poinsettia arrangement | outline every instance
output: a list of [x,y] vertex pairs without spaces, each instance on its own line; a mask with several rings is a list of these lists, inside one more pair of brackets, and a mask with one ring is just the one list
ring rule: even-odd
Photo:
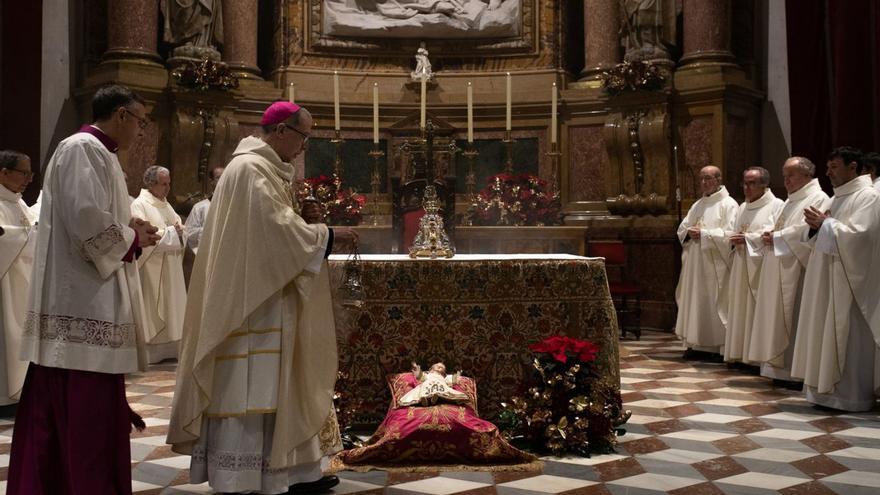
[[613,451],[617,436],[626,432],[620,427],[628,418],[630,413],[622,410],[619,387],[607,377],[600,376],[593,365],[601,348],[590,341],[559,335],[555,335],[528,346],[535,354],[533,365],[535,372],[525,394],[513,397],[509,403],[503,403],[498,423],[505,435],[510,439],[533,451],[547,452],[557,456],[569,453],[587,456],[594,452],[605,453]]
[[200,62],[188,61],[171,72],[178,85],[189,88],[204,91],[212,89],[216,89],[226,91],[238,88],[239,84],[238,77],[233,74],[225,63],[206,59]]
[[321,174],[318,178],[306,178],[297,192],[297,198],[300,204],[309,200],[317,200],[325,213],[325,221],[331,225],[342,225],[351,226],[358,225],[362,219],[361,211],[366,202],[365,196],[357,193],[350,188],[342,188],[340,179],[334,176],[330,177]]
[[532,174],[508,174],[502,173],[488,178],[486,187],[479,192],[469,214],[473,225],[552,225],[561,223],[561,204],[558,192],[551,191],[546,181]]
[[632,92],[640,90],[654,91],[663,89],[666,78],[657,66],[649,62],[637,61],[626,61],[611,68],[600,75],[603,90],[612,97],[628,91]]

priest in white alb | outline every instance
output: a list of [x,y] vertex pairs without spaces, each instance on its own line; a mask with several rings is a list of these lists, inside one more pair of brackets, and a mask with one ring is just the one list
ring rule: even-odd
[[182,333],[184,313],[186,305],[186,291],[183,272],[183,262],[185,241],[181,219],[167,200],[171,185],[170,171],[166,167],[152,166],[144,172],[143,183],[144,187],[131,205],[132,216],[146,220],[156,227],[161,238],[154,247],[145,248],[137,261],[139,269],[146,315],[146,335],[148,362],[157,363],[167,359],[176,359]]
[[0,368],[0,406],[18,402],[28,365],[20,356],[21,339],[23,334],[36,237],[36,219],[20,195],[32,180],[33,174],[29,157],[22,153],[4,149],[0,154],[0,226],[3,230],[0,240],[0,356],[4,361]]
[[678,238],[682,245],[682,268],[676,292],[676,301],[678,308],[675,332],[688,348],[684,357],[694,357],[698,352],[718,354],[724,342],[727,316],[727,303],[722,298],[725,292],[731,260],[727,233],[733,230],[738,205],[721,182],[721,170],[713,166],[707,166],[701,169],[699,176],[703,196],[694,203],[678,229]]
[[811,244],[803,240],[804,234],[808,229],[803,213],[804,209],[814,207],[821,211],[827,211],[829,199],[814,176],[816,167],[809,159],[802,157],[790,157],[784,164],[782,171],[784,185],[788,193],[788,197],[772,228],[763,233],[764,259],[758,286],[751,339],[745,356],[749,362],[761,363],[761,374],[766,377],[787,382],[794,381],[790,374],[803,284],[803,275],[811,253]]
[[321,459],[342,447],[332,403],[337,370],[336,336],[326,258],[334,242],[347,244],[355,239],[353,230],[306,223],[294,210],[290,185],[294,177],[293,159],[303,151],[314,121],[308,111],[290,102],[275,102],[264,112],[258,134],[242,139],[217,186],[206,221],[192,275],[184,325],[184,335],[168,438],[174,452],[191,455],[190,482],[208,482],[213,491],[270,494],[327,490],[339,482],[335,476],[322,476]]
[[839,147],[829,155],[827,174],[835,188],[829,210],[824,211],[811,207],[803,212],[810,230],[804,234],[814,246],[806,270],[791,375],[804,379],[807,400],[817,405],[853,412],[870,410],[875,406],[880,384],[880,306],[877,302],[880,285],[880,197],[869,176],[861,175],[863,166],[861,153],[855,148]]
[[733,231],[728,232],[728,239],[733,252],[733,258],[727,290],[727,326],[723,351],[724,360],[728,362],[751,362],[743,356],[750,342],[759,279],[765,251],[761,235],[774,226],[784,203],[775,196],[769,187],[770,183],[770,173],[764,167],[750,167],[743,173],[743,188],[745,200],[739,207]]
[[195,204],[187,217],[184,228],[187,241],[187,247],[195,253],[197,251],[204,225],[210,205],[212,195],[217,183],[222,175],[225,167],[219,166],[212,169],[211,176],[208,186],[208,197],[200,201]]

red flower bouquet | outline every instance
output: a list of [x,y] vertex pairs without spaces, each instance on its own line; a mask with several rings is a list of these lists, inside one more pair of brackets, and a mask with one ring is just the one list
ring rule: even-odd
[[598,346],[589,341],[558,335],[548,338],[538,343],[529,345],[529,349],[533,351],[550,354],[554,359],[566,365],[569,358],[574,358],[582,363],[590,363],[595,361],[599,348]]
[[322,175],[316,178],[306,178],[297,192],[297,198],[299,203],[310,200],[317,200],[325,213],[325,221],[331,225],[342,225],[351,226],[358,225],[362,219],[361,211],[366,201],[365,196],[356,193],[350,188],[345,189],[341,188],[341,181],[336,177],[329,177]]
[[473,225],[552,225],[561,223],[561,203],[557,192],[551,192],[547,182],[533,175],[525,174],[499,174],[488,178],[486,187],[478,193],[473,209],[469,214]]

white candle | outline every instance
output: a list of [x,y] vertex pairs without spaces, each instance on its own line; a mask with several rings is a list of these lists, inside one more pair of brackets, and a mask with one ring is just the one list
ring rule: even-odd
[[338,72],[334,70],[334,108],[335,126],[335,130],[339,131],[341,129],[340,124],[340,108],[339,87],[339,83]]
[[378,83],[374,82],[373,87],[373,140],[374,144],[379,144],[379,100]]
[[473,143],[473,90],[472,83],[468,81],[467,88],[467,137],[468,143]]
[[552,102],[551,125],[551,143],[557,143],[557,86],[555,81],[552,86]]
[[506,75],[506,130],[510,131],[512,128],[512,111],[511,88],[511,76],[509,72]]
[[293,82],[289,83],[288,101],[291,103],[295,103],[295,86]]
[[423,129],[426,127],[426,77],[423,73],[422,77],[421,75],[420,88],[421,101],[420,105],[420,128]]

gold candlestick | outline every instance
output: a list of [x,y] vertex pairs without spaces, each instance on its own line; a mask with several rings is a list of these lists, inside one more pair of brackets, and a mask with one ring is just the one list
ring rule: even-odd
[[371,176],[372,225],[376,226],[379,225],[379,211],[378,198],[381,181],[379,166],[379,161],[385,154],[385,152],[379,149],[379,144],[375,142],[373,149],[367,154],[373,158],[373,170]]
[[334,138],[330,141],[335,147],[334,170],[334,179],[337,183],[337,189],[341,187],[342,181],[342,177],[341,173],[343,164],[341,150],[342,145],[345,141],[341,137],[341,131],[336,129]]
[[551,144],[551,150],[545,153],[545,155],[551,158],[551,170],[550,179],[551,191],[555,192],[559,191],[558,183],[559,173],[559,162],[561,155],[558,144],[555,142]]
[[468,159],[468,171],[466,179],[467,194],[470,204],[466,215],[463,222],[468,226],[473,225],[473,216],[477,207],[477,199],[475,191],[476,182],[474,164],[475,159],[480,153],[473,147],[473,143],[469,143],[467,149],[462,154]]
[[512,174],[513,162],[513,145],[516,140],[512,138],[512,134],[511,130],[505,130],[505,137],[503,141],[506,146],[506,152],[505,173]]

